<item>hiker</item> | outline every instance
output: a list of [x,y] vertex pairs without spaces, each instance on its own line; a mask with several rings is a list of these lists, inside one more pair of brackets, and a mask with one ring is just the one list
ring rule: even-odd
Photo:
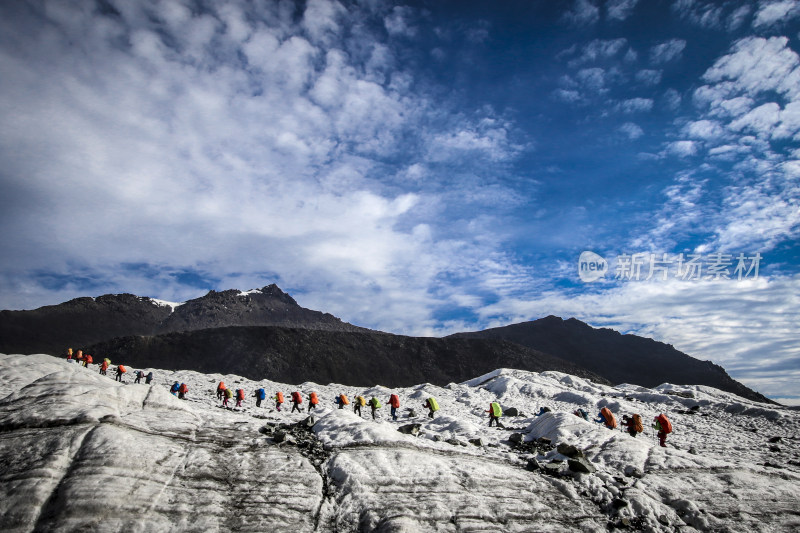
[[71,347],[67,349],[66,356],[67,361],[71,363],[73,362],[73,351]]
[[152,381],[154,377],[152,370],[146,376],[145,381],[146,379],[145,384],[151,384]]
[[102,375],[107,375],[107,371],[109,364],[109,360],[105,358],[100,367],[99,374]]
[[665,442],[668,434],[672,432],[672,427],[671,423],[667,417],[662,413],[654,418],[654,423],[652,427],[658,431],[657,435],[659,440],[660,447],[666,447]]
[[281,411],[281,405],[284,401],[284,397],[282,392],[278,391],[273,399],[276,401],[276,409],[277,411]]
[[399,398],[397,394],[390,394],[389,404],[391,408],[391,415],[393,420],[396,421],[398,417],[397,416],[397,410],[400,406]]
[[588,414],[584,409],[580,408],[573,412],[573,414],[582,418],[587,421],[588,421]]
[[122,375],[127,372],[126,368],[123,366],[125,365],[119,364],[116,370],[115,381],[123,382],[122,381]]
[[343,409],[345,405],[349,405],[349,401],[346,395],[342,393],[333,401],[338,405],[338,409]]
[[551,410],[549,407],[543,406],[541,406],[539,412],[534,415],[537,416],[537,417],[549,412],[551,412]]
[[185,383],[181,383],[179,388],[178,389],[178,398],[181,399],[185,399],[185,396],[188,391],[188,387]]
[[245,397],[245,393],[243,389],[237,389],[236,394],[236,407],[241,407],[242,405],[242,401],[244,401]]
[[227,388],[224,382],[220,381],[217,388],[217,399],[221,399],[225,396],[225,392]]
[[376,397],[372,397],[370,401],[369,400],[369,404],[371,408],[371,414],[374,421],[376,418],[376,410],[382,407],[382,406],[380,402]]
[[261,402],[266,398],[266,393],[264,388],[260,388],[255,391],[253,396],[257,397],[256,398],[256,407],[260,407],[261,406]]
[[308,399],[309,401],[308,412],[309,412],[313,409],[315,409],[319,402],[318,396],[316,392],[311,392]]
[[434,418],[434,412],[439,410],[438,402],[432,397],[429,397],[422,406],[429,409],[429,413],[428,417],[432,419]]
[[180,385],[178,381],[177,381],[171,386],[170,391],[170,393],[174,395],[176,395],[180,387]]
[[88,368],[89,365],[93,363],[93,359],[91,355],[88,354],[84,356],[84,361],[83,366],[87,368]]
[[623,415],[622,419],[623,421],[623,425],[627,428],[627,432],[633,437],[635,438],[637,434],[643,432],[643,427],[641,417],[639,414],[635,414],[630,417],[627,415]]
[[301,404],[303,400],[301,395],[299,391],[295,391],[291,393],[293,407],[290,413],[294,413],[296,409],[297,412],[301,412],[300,407],[299,409],[299,404]]
[[81,365],[82,365],[83,359],[83,353],[81,349],[78,349],[75,355],[75,359],[78,364]]
[[489,413],[489,427],[491,427],[494,422],[499,428],[500,424],[499,418],[502,414],[502,410],[500,404],[496,402],[491,402],[489,410],[485,411]]
[[361,416],[361,407],[365,405],[366,405],[366,401],[363,396],[358,395],[360,396],[356,396],[355,400],[353,403],[354,407],[353,408],[353,412],[357,414],[360,418]]
[[222,406],[225,407],[229,407],[228,402],[229,400],[233,398],[233,391],[227,388],[223,390],[223,401]]
[[138,369],[135,373],[136,379],[135,377],[134,384],[136,384],[141,383],[141,379],[145,376],[144,375],[143,371],[139,370]]
[[615,429],[617,426],[617,421],[611,411],[607,407],[603,407],[600,411],[598,417],[594,422],[603,423],[609,429]]

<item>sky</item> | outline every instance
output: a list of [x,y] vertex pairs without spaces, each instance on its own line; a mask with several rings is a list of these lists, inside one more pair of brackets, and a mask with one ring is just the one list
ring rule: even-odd
[[712,360],[748,386],[784,403],[800,402],[800,0],[707,2],[702,0],[350,1],[36,1],[0,2],[0,309],[32,309],[77,297],[126,292],[176,302],[201,296],[209,290],[250,289],[275,283],[305,307],[329,312],[353,324],[400,334],[438,336],[534,320],[551,314],[664,341],[701,360]]

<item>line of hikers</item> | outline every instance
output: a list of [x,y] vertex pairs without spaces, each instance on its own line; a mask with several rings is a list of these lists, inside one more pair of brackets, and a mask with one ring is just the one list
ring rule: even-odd
[[[230,407],[228,402],[235,397],[236,401],[235,407],[241,407],[246,395],[242,388],[232,390],[226,386],[224,382],[220,381],[216,389],[217,399],[222,401],[221,407]],[[372,418],[376,420],[376,411],[382,407],[380,400],[374,396],[368,400],[363,396],[359,395],[354,397],[353,406],[354,413],[362,417],[361,408],[368,405],[371,409]],[[302,412],[300,406],[303,402],[303,395],[298,391],[293,391],[290,396],[292,405],[291,413]],[[391,394],[388,400],[391,411],[392,420],[398,420],[398,410],[400,406],[399,395]],[[428,418],[434,418],[434,413],[440,409],[438,403],[435,398],[429,397],[422,406],[429,410]],[[307,394],[308,404],[307,412],[315,410],[321,401],[316,391]],[[340,410],[351,403],[346,394],[342,393],[337,396],[333,402]],[[261,407],[261,402],[265,400],[267,395],[265,388],[258,388],[251,396],[256,397],[256,407]],[[279,391],[271,398],[275,403],[275,410],[280,411],[285,400],[283,392]]]
[[[68,348],[66,354],[67,361],[71,363],[75,361],[81,366],[88,368],[93,362],[93,357],[89,354],[83,354],[83,350],[79,349],[74,353],[72,348]],[[134,384],[141,383],[141,379],[145,379],[145,384],[151,384],[154,377],[152,370],[146,374],[141,370],[134,371]],[[127,368],[122,364],[118,364],[115,370],[115,381],[123,382],[123,375],[127,373]],[[103,375],[107,375],[107,370],[111,367],[111,362],[109,358],[104,358],[99,365],[99,374]]]
[[[654,421],[652,428],[656,430],[660,446],[666,447],[666,439],[668,434],[672,432],[672,424],[665,414],[661,413],[652,420]],[[641,415],[637,413],[630,416],[624,414],[622,418],[625,429],[634,439],[640,433],[644,431]],[[608,407],[602,407],[598,414],[598,418],[592,421],[603,424],[609,429],[616,429],[618,426],[617,419]],[[578,409],[572,413],[589,421],[588,414],[584,409]]]

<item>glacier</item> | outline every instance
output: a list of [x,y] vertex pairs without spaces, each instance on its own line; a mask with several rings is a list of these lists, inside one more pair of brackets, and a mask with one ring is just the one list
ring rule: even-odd
[[[463,383],[395,388],[254,381],[239,376],[156,369],[152,385],[116,382],[113,378],[48,355],[0,355],[0,530],[11,532],[48,531],[271,531],[287,527],[300,532],[541,531],[606,531],[614,527],[648,531],[796,531],[800,526],[800,413],[787,408],[757,403],[708,387],[667,384],[651,389],[633,385],[603,386],[569,374],[501,369]],[[312,414],[278,411],[269,399],[257,408],[251,394],[261,386],[268,394],[317,391],[322,403]],[[573,415],[581,407],[595,417],[600,407],[609,407],[616,415],[641,413],[646,431],[635,438]],[[341,393],[379,398],[385,405],[392,392],[400,396],[399,420],[393,422],[386,404],[373,421],[366,406],[362,417],[332,402]],[[248,394],[242,408],[222,408],[214,393],[219,380]],[[649,422],[662,411],[674,422],[665,449],[655,441]],[[581,450],[595,472],[575,472],[557,444],[570,444]],[[520,414],[502,417],[504,428],[489,427],[486,411],[493,401]],[[184,401],[168,393],[173,382],[187,383],[190,391]],[[431,420],[421,403],[432,395],[442,407]],[[411,435],[397,429],[417,423]],[[551,412],[533,416],[543,406]]]

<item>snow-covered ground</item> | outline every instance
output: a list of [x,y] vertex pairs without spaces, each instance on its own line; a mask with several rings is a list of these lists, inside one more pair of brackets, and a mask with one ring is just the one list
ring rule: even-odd
[[[564,373],[499,370],[461,384],[388,389],[379,385],[369,389],[308,383],[296,385],[250,380],[237,376],[154,369],[153,385],[133,384],[132,368],[122,384],[98,373],[97,364],[88,369],[45,355],[0,355],[0,528],[4,531],[276,531],[287,527],[297,531],[605,531],[611,526],[658,531],[797,531],[800,527],[800,415],[796,411],[759,404],[708,387],[664,385],[652,390],[630,385],[606,387]],[[617,415],[641,413],[646,430],[636,438],[571,414],[581,407],[593,418],[606,405]],[[278,442],[272,427],[306,420],[307,394],[316,390],[322,401],[308,442]],[[291,413],[288,402],[279,413],[269,398],[257,409],[252,393],[260,387],[289,396],[294,389],[304,393],[303,413]],[[365,406],[361,418],[349,406],[339,411],[332,401],[339,394],[376,396],[383,404],[374,422]],[[219,380],[248,394],[243,408],[222,409],[214,391]],[[596,472],[576,473],[554,445],[568,443],[583,451]],[[654,416],[663,412],[674,422],[667,449],[659,447],[649,426]],[[491,401],[520,411],[520,416],[501,418],[505,428],[488,427],[487,409]],[[400,420],[390,420],[388,402],[391,392],[401,397]],[[168,393],[174,381],[186,383],[190,389],[185,402]],[[442,407],[431,420],[422,404],[431,395]],[[397,431],[408,424],[420,424],[417,436]],[[533,417],[544,405],[552,411]],[[522,446],[509,441],[522,435]]]

